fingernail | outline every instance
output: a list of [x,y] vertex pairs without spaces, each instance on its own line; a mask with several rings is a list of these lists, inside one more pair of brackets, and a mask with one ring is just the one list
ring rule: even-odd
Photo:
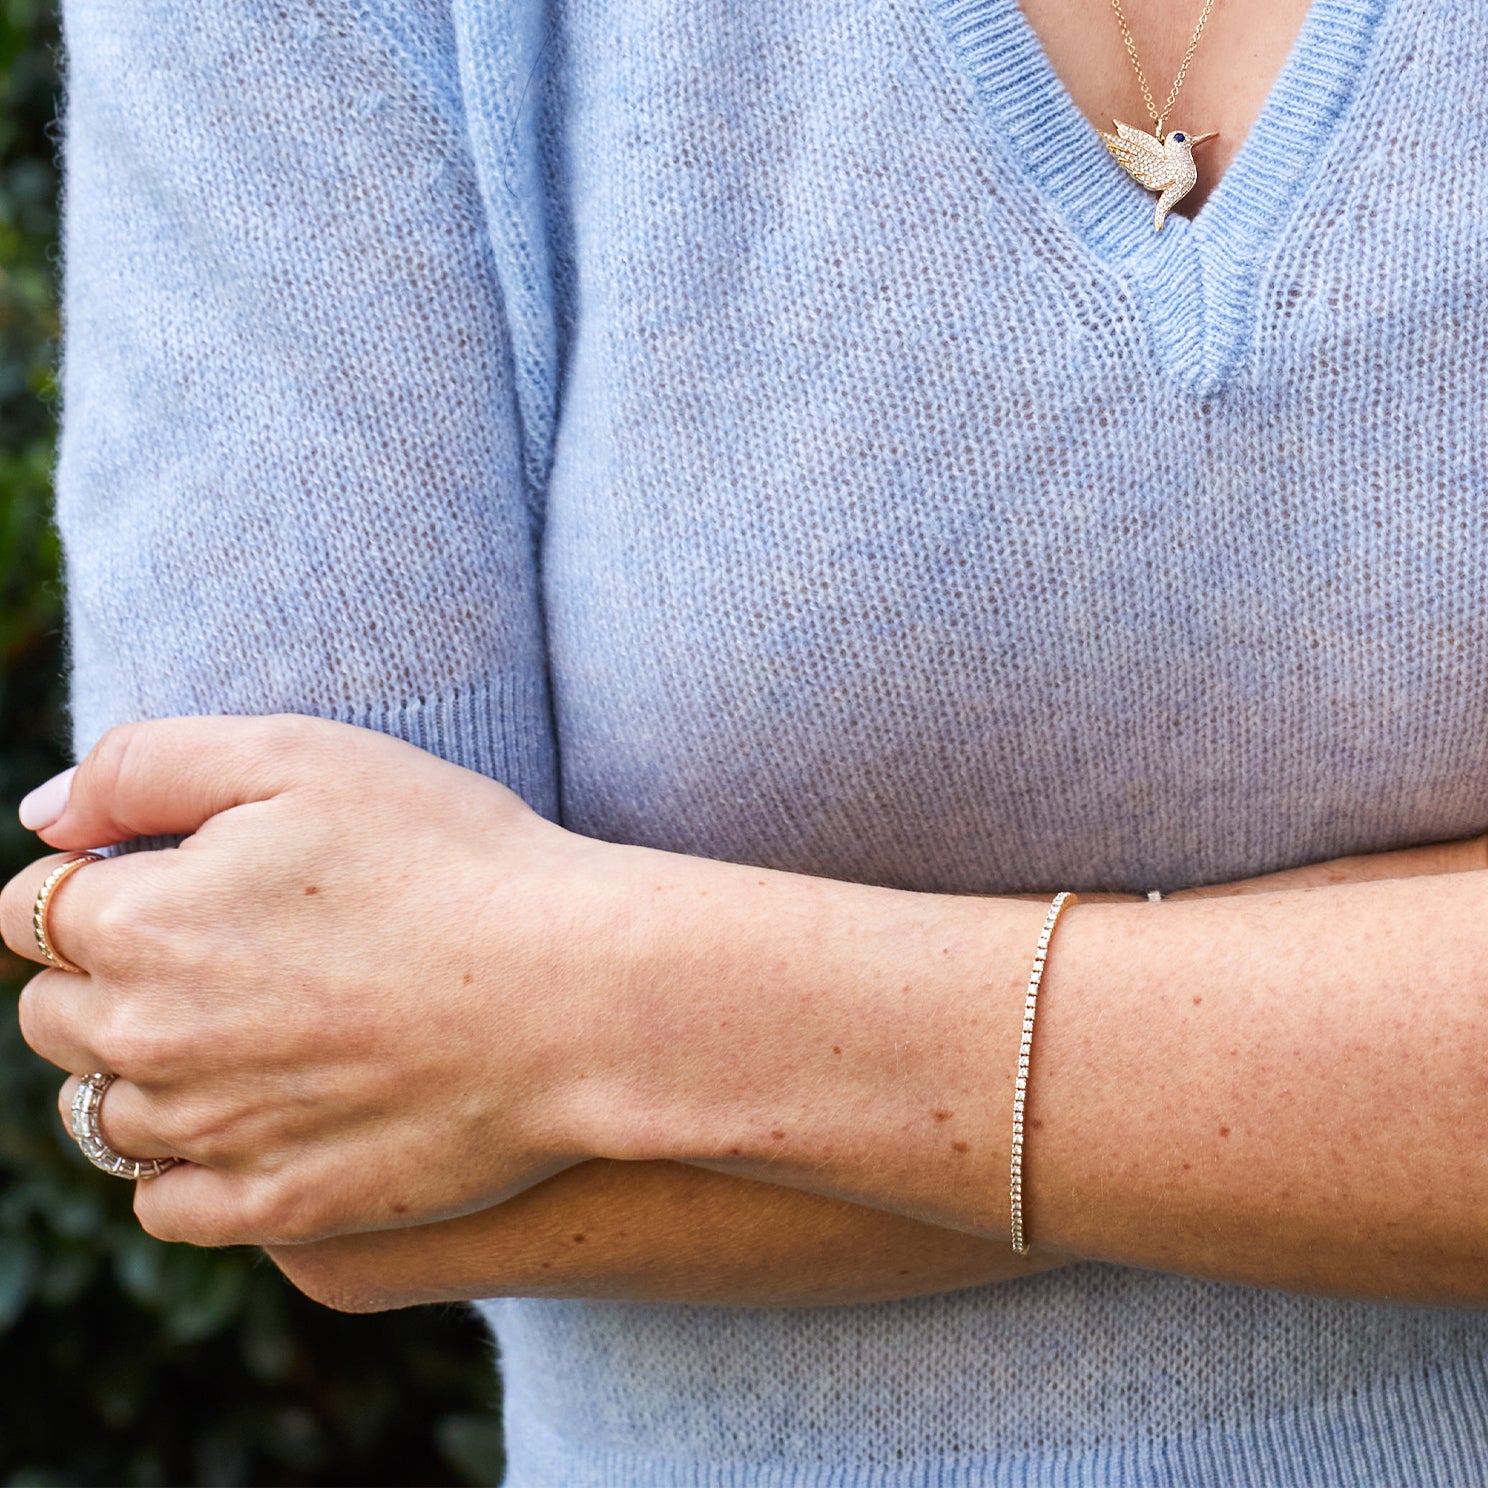
[[27,795],[19,805],[19,817],[22,827],[32,831],[42,830],[59,820],[67,807],[71,784],[78,766],[74,766],[50,779]]

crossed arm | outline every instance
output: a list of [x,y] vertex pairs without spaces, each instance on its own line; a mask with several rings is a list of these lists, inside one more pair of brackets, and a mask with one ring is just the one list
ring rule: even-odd
[[[1002,1282],[1067,1264],[1074,1259],[1035,1242],[1028,1257],[1019,1258],[1002,1237],[993,1239],[801,1190],[668,1161],[622,1162],[599,1160],[576,1166],[501,1205],[434,1225],[340,1237],[311,1245],[270,1248],[274,1260],[303,1291],[339,1310],[368,1311],[494,1295],[663,1301],[732,1306],[815,1306],[874,1302]],[[1332,861],[1238,883],[1182,891],[1168,899],[1182,901],[1255,893],[1304,891],[1349,883],[1474,871],[1485,864],[1484,841],[1473,840]]]
[[340,1310],[358,1312],[491,1296],[577,1297],[755,1307],[842,1305],[916,1296],[1001,1281],[1065,1264],[1067,1259],[1041,1250],[1023,1260],[1013,1255],[1008,1243],[924,1223],[891,1212],[671,1162],[598,1160],[576,1166],[501,1205],[435,1225],[341,1237],[305,1246],[269,1247],[270,1255],[293,1282],[316,1300]]
[[[135,725],[107,736],[79,769],[60,817],[38,828],[60,850],[164,831],[192,834],[177,852],[138,854],[75,872],[51,903],[51,938],[87,975],[45,970],[22,993],[22,1025],[31,1046],[65,1071],[114,1070],[103,1125],[120,1152],[185,1162],[136,1190],[136,1212],[151,1234],[199,1244],[261,1243],[312,1296],[365,1309],[444,1297],[531,1293],[762,1304],[865,1301],[998,1281],[1081,1257],[1292,1290],[1480,1306],[1488,1295],[1488,1082],[1483,1075],[1485,902],[1482,841],[1346,862],[1156,905],[1086,901],[1067,914],[1043,985],[1027,1118],[1025,1209],[1035,1254],[1017,1259],[1007,1243],[1008,1125],[1024,983],[1043,903],[907,893],[595,842],[543,822],[501,786],[380,735],[308,719],[194,719]],[[6,943],[30,956],[29,908],[53,860],[39,859],[0,896]]]

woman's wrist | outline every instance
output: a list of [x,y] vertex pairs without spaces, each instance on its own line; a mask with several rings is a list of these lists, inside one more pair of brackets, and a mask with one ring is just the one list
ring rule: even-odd
[[1045,903],[913,893],[635,849],[645,855],[627,867],[624,989],[611,1015],[604,1087],[600,1157],[686,1161],[870,1204],[892,1192],[897,1212],[991,1235],[1005,1231],[1013,1072],[1026,978]]
[[[1473,1054],[1488,1030],[1477,988],[1485,878],[1468,873],[1165,905],[1079,904],[1066,916],[1044,986],[1028,1108],[1024,1187],[1032,1241],[1065,1254],[1289,1289],[1429,1301],[1488,1301],[1487,1179],[1467,1161],[1488,1121]],[[837,1197],[988,1236],[1007,1236],[1011,1102],[1024,988],[1044,904],[910,894],[657,855],[648,891],[672,906],[648,921],[635,998],[610,1071],[609,1157],[670,1158]]]

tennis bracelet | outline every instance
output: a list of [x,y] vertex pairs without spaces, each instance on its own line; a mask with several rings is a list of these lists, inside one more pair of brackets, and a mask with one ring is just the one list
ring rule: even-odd
[[1042,926],[1030,975],[1027,983],[1020,1049],[1015,1087],[1011,1157],[1011,1229],[1013,1251],[1022,1257],[1030,1252],[1024,1234],[1022,1199],[1023,1118],[1037,997],[1045,962],[1055,927],[1064,909],[1077,901],[1077,895],[1063,890],[1053,898]]

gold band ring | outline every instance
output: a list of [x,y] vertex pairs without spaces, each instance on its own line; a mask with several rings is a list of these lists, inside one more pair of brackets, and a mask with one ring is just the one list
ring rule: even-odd
[[83,969],[70,961],[56,949],[49,936],[47,919],[50,902],[58,887],[67,877],[85,864],[104,860],[103,855],[89,852],[70,858],[53,869],[40,886],[34,903],[32,920],[35,940],[39,953],[48,964],[63,971],[82,973]]

